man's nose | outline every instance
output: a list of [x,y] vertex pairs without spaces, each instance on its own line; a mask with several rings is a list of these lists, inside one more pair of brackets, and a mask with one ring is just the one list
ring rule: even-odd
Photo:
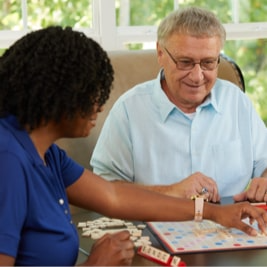
[[195,63],[194,67],[190,70],[190,77],[193,78],[191,79],[195,81],[202,80],[204,76],[203,74],[203,70],[201,69],[200,62],[196,63]]

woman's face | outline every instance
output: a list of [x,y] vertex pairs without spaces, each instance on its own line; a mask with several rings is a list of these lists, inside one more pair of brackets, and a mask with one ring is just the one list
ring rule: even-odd
[[60,128],[62,132],[63,137],[69,138],[86,137],[89,135],[92,128],[95,127],[98,113],[103,111],[103,106],[99,108],[99,106],[95,104],[94,108],[93,113],[87,116],[82,117],[80,114],[76,116],[71,120],[65,120],[61,123]]

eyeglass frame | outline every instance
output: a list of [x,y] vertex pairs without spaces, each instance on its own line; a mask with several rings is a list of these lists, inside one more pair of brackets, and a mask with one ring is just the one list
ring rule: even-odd
[[196,66],[194,65],[199,64],[201,69],[204,71],[211,71],[215,70],[218,66],[220,62],[220,56],[218,56],[218,58],[213,60],[214,63],[217,63],[212,69],[206,68],[205,65],[203,69],[203,62],[207,61],[207,59],[205,60],[201,60],[198,62],[196,62],[192,60],[188,60],[188,64],[190,63],[192,65],[188,65],[188,67],[188,68],[179,67],[179,63],[183,62],[182,61],[176,60],[168,50],[165,46],[164,49],[167,53],[173,62],[176,66],[177,69],[187,71],[191,70]]

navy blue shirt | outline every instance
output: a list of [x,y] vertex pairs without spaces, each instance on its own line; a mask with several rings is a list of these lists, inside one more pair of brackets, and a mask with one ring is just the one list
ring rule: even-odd
[[55,265],[67,266],[74,265],[76,261],[78,253],[79,241],[76,228],[72,221],[65,189],[80,177],[84,169],[68,157],[64,151],[54,144],[48,150],[45,156],[46,162],[45,166],[36,150],[27,132],[19,128],[15,117],[10,116],[0,119],[0,214],[0,253],[6,254],[16,258],[15,265],[29,265],[41,266]]

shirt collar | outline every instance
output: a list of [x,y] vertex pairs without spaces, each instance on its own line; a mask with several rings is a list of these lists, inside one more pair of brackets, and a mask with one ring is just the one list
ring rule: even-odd
[[157,103],[161,117],[162,121],[166,121],[166,120],[169,115],[176,107],[168,98],[161,86],[161,80],[164,79],[164,73],[163,69],[161,69],[156,79],[155,93],[154,95],[155,103]]
[[12,115],[7,115],[9,116],[0,119],[0,124],[4,127],[11,133],[24,149],[25,150],[28,155],[29,153],[31,160],[32,158],[32,162],[35,162],[38,166],[39,164],[43,165],[43,163],[29,135],[24,128],[21,128],[18,122],[16,117]]
[[203,108],[207,107],[211,106],[210,107],[214,109],[214,111],[218,112],[219,113],[221,112],[219,107],[218,102],[216,96],[217,84],[216,82],[212,89],[210,93],[203,103],[197,108],[197,111]]
[[[176,109],[180,112],[183,112],[173,104],[168,98],[161,86],[161,80],[164,79],[164,71],[165,70],[161,69],[156,79],[155,94],[154,93],[155,100],[159,108],[160,113],[162,120],[163,121],[167,121],[166,120],[171,113]],[[211,106],[216,112],[220,112],[217,101],[216,96],[217,95],[213,92],[215,88],[212,88],[210,95],[206,98],[206,99],[197,109],[197,111],[205,107]],[[216,87],[216,83],[215,85],[214,87]]]

